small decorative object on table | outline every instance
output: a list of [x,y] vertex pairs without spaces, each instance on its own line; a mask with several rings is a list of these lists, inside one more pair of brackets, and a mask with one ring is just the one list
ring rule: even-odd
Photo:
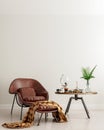
[[60,79],[60,83],[62,87],[61,90],[62,88],[65,93],[66,91],[67,93],[68,89],[69,78],[63,74],[62,74]]
[[80,77],[84,79],[87,81],[86,86],[85,92],[91,92],[90,87],[89,80],[92,78],[96,78],[92,75],[96,67],[96,65],[91,71],[89,67],[83,68],[82,69],[82,75],[84,76]]
[[64,87],[64,92],[68,92],[68,87]]
[[62,90],[60,89],[56,89],[56,92],[60,92]]

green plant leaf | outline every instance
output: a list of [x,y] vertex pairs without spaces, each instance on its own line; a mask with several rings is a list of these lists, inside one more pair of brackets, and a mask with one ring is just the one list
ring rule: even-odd
[[97,64],[91,71],[89,75],[91,77],[94,71],[97,66]]
[[92,75],[96,67],[96,65],[90,72],[90,68],[88,67],[84,68],[83,66],[82,71],[82,77],[80,77],[86,80],[90,80],[92,78],[96,78]]

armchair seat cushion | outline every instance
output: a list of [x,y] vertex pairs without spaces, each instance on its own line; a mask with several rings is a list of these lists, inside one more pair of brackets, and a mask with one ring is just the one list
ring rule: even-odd
[[35,90],[31,87],[24,87],[19,89],[18,90],[18,91],[22,97],[23,100],[34,100],[34,99],[36,95],[36,94]]
[[43,96],[35,96],[35,99],[33,100],[37,101],[41,101],[45,100],[45,97]]
[[21,88],[18,90],[20,94],[21,95],[23,100],[29,102],[41,101],[45,100],[45,97],[43,96],[36,96],[36,92],[35,92],[34,88],[30,87],[25,87]]
[[45,97],[43,96],[29,96],[31,97],[26,97],[25,96],[24,101],[30,102],[41,101],[45,100]]

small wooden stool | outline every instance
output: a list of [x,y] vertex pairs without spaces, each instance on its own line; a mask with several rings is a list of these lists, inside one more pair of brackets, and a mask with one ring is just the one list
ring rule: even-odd
[[39,126],[41,119],[43,114],[45,114],[45,122],[47,119],[48,113],[57,112],[58,111],[57,107],[50,105],[42,105],[42,103],[36,111],[42,114],[40,116],[39,118],[37,126],[38,125]]

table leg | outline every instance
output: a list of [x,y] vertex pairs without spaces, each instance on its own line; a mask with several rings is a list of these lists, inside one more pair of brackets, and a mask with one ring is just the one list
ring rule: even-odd
[[71,104],[72,99],[77,100],[81,99],[79,100],[81,100],[85,110],[88,118],[90,118],[88,110],[86,105],[82,97],[78,97],[78,95],[76,93],[74,97],[70,97],[65,111],[65,116],[68,112]]
[[74,98],[72,97],[70,97],[65,111],[65,116],[68,112],[71,104],[72,99]]
[[84,101],[82,97],[81,99],[82,103],[84,107],[88,118],[90,118],[88,110]]

